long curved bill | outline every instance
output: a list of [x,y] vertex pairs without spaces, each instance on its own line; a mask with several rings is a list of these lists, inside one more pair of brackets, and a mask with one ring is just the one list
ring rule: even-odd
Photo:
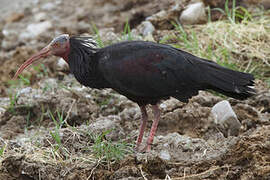
[[52,54],[51,53],[49,46],[46,47],[41,50],[41,51],[34,55],[22,64],[17,71],[13,78],[14,79],[16,79],[17,78],[19,74],[21,74],[24,69],[25,69],[34,62],[40,59],[40,58],[44,58]]

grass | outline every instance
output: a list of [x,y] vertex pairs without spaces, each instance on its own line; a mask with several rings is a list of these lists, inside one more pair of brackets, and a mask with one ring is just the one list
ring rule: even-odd
[[105,47],[105,46],[100,35],[99,30],[93,22],[92,24],[93,30],[96,35],[96,39],[95,39],[99,48],[101,48]]
[[132,147],[131,145],[124,142],[113,142],[109,140],[106,140],[105,136],[111,132],[111,130],[108,130],[101,133],[101,134],[96,136],[94,140],[94,143],[92,147],[93,153],[96,158],[105,160],[106,163],[111,162],[118,161],[122,159],[123,157],[132,152]]
[[31,75],[26,76],[20,75],[19,76],[20,80],[22,81],[24,85],[28,86],[32,83],[30,83],[30,79]]
[[222,65],[235,70],[238,70],[254,74],[255,77],[269,82],[270,66],[270,44],[268,43],[270,40],[270,17],[268,16],[261,15],[253,19],[255,20],[238,23],[233,23],[228,20],[214,22],[210,22],[204,25],[188,26],[183,27],[179,24],[173,23],[175,27],[175,32],[171,35],[166,36],[159,42],[168,44],[169,43],[176,47],[187,51],[195,55],[203,58],[210,59]]
[[0,148],[0,156],[1,158],[4,154],[6,148],[6,144],[4,145]]
[[58,110],[56,111],[57,117],[58,118],[54,117],[54,116],[50,110],[49,109],[49,113],[50,117],[53,121],[55,125],[55,129],[54,131],[50,131],[50,134],[55,141],[57,143],[55,147],[57,151],[60,147],[62,147],[61,137],[59,131],[59,130],[65,122],[64,121],[64,117],[62,112],[61,114]]
[[134,39],[131,33],[131,31],[128,19],[127,19],[125,24],[124,29],[123,31],[121,40],[125,40],[132,41]]
[[237,21],[245,22],[251,20],[252,20],[252,16],[247,9],[241,6],[237,6],[236,8],[236,0],[233,0],[232,3],[232,8],[229,8],[229,0],[226,0],[225,3],[224,10],[220,8],[216,8],[210,9],[210,7],[208,7],[208,22],[211,22],[211,10],[214,11],[218,11],[225,16],[230,23],[237,23]]
[[[110,164],[114,162],[116,162],[120,160],[127,154],[132,152],[132,147],[131,145],[124,142],[113,142],[105,138],[111,131],[112,130],[108,130],[106,131],[105,131],[100,134],[93,134],[91,133],[89,137],[93,140],[94,143],[89,147],[92,151],[93,157],[103,164]],[[60,132],[63,126],[66,122],[65,121],[64,115],[58,111],[55,112],[55,116],[51,111],[49,111],[49,115],[55,126],[54,130],[49,132],[55,143],[50,143],[52,149],[51,153],[54,158],[58,159],[64,155],[64,156],[68,156],[70,153],[65,146],[65,144],[62,139],[61,134]],[[67,125],[67,126],[71,132],[75,134],[79,132],[74,127]],[[88,134],[89,136],[89,133],[83,132],[83,134]]]
[[34,65],[33,68],[37,73],[37,77],[48,77],[49,75],[48,76],[48,71],[47,67],[43,64],[37,64],[39,65]]
[[18,97],[18,94],[16,93],[10,93],[9,96],[9,101],[10,103],[7,109],[7,111],[13,114],[17,113],[16,112],[15,109]]

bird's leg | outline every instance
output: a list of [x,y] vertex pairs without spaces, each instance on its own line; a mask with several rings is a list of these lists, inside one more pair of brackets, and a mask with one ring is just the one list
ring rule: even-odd
[[139,131],[139,135],[137,139],[136,148],[136,150],[139,150],[139,147],[142,141],[143,136],[145,129],[148,118],[148,117],[145,105],[141,106],[139,106],[141,111],[141,123]]
[[160,115],[161,113],[159,108],[158,105],[154,105],[151,107],[154,115],[154,120],[152,124],[151,130],[148,138],[147,143],[146,151],[149,152],[151,149],[151,145],[153,141],[155,133],[157,129],[160,118]]

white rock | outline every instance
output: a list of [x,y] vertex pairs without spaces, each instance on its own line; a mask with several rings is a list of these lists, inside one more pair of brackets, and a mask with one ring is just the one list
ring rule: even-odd
[[238,135],[241,125],[241,124],[238,119],[229,102],[225,100],[224,100],[214,105],[211,111],[212,114],[215,120],[215,123],[221,127],[223,131],[224,129],[226,133],[226,135],[230,136],[230,135],[234,136]]
[[153,25],[150,21],[143,21],[140,26],[139,29],[140,32],[144,37],[151,34],[155,31],[155,27]]
[[34,19],[38,22],[46,20],[47,15],[45,14],[47,13],[41,12],[39,13],[37,13],[34,17]]
[[163,160],[167,160],[168,162],[171,158],[171,156],[168,150],[162,150],[159,155],[159,157]]
[[46,21],[42,22],[34,24],[29,24],[26,29],[26,31],[21,34],[19,38],[22,40],[25,39],[37,37],[39,35],[43,33],[52,27],[52,23],[49,21]]
[[186,9],[184,10],[180,16],[180,20],[182,24],[196,24],[202,22],[206,22],[207,19],[205,11],[205,7],[203,3],[202,2],[198,2],[193,4],[188,5]]
[[4,112],[7,110],[1,107],[0,108],[0,115],[4,113]]
[[4,36],[8,36],[10,33],[7,29],[3,29],[2,32],[2,33]]
[[54,9],[55,8],[55,4],[51,2],[49,2],[41,6],[41,9],[44,10],[49,10],[47,11]]
[[50,21],[47,21],[43,22],[35,24],[31,24],[27,26],[27,31],[35,36],[37,36],[42,33],[46,31],[47,30],[52,27],[52,23]]
[[27,94],[31,93],[32,92],[32,88],[31,87],[27,87],[22,89],[18,92],[18,95]]
[[115,29],[113,28],[103,28],[99,30],[99,35],[104,43],[105,42],[107,41],[110,42],[116,42],[120,41],[120,38],[114,33]]
[[68,64],[66,62],[63,58],[59,58],[57,64],[58,69],[62,69],[60,70],[64,69],[67,69],[68,68]]

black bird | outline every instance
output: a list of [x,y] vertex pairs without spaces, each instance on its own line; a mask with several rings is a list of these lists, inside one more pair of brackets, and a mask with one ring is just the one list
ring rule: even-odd
[[152,110],[154,115],[154,119],[147,142],[146,150],[149,151],[160,119],[160,111],[158,105],[159,101],[172,97],[186,103],[192,96],[197,95],[199,90],[205,90],[210,89],[231,97],[238,99],[245,99],[255,94],[254,86],[254,78],[252,74],[234,71],[230,69],[223,67],[214,62],[197,57],[191,54],[171,46],[152,42],[138,41],[128,41],[115,44],[102,48],[97,48],[96,43],[91,37],[70,37],[67,33],[54,38],[51,43],[29,59],[19,68],[15,75],[15,78],[27,67],[36,60],[47,57],[51,55],[62,57],[68,63],[70,70],[78,81],[82,84],[88,87],[100,89],[105,88],[111,88],[138,104],[142,113],[141,124],[137,140],[136,147],[138,150],[141,143],[148,118],[146,109],[146,105],[151,104]]

